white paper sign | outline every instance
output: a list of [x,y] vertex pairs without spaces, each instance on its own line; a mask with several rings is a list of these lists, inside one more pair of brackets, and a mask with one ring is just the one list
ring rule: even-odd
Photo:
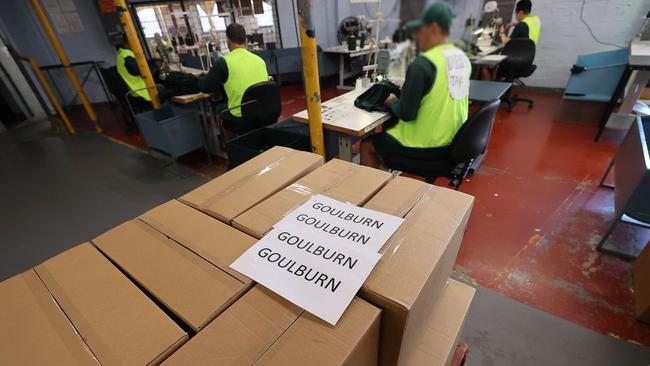
[[327,235],[331,240],[348,244],[359,249],[366,249],[377,253],[404,220],[400,217],[390,215],[341,202],[320,194],[313,197],[281,220],[276,226],[277,227],[286,223],[291,223],[305,229]]
[[441,51],[446,60],[447,70],[448,88],[450,95],[453,99],[461,99],[468,96],[469,92],[471,65],[464,52],[456,48],[448,48]]
[[277,226],[229,266],[267,287],[276,293],[329,323],[335,325],[380,258],[381,254],[368,250],[360,250],[340,239],[336,239],[324,232],[311,231],[308,227],[287,223]]

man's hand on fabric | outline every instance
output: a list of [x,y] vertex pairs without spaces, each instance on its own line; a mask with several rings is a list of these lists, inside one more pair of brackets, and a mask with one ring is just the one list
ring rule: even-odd
[[393,102],[397,98],[395,94],[391,93],[390,93],[388,97],[385,99],[384,104],[387,108],[391,108],[391,106]]

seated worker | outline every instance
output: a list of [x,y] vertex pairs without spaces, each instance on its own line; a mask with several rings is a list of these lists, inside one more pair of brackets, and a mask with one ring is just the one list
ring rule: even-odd
[[[521,0],[516,3],[515,14],[516,22],[511,22],[505,25],[501,26],[499,35],[502,43],[507,43],[510,39],[519,38],[530,38],[536,45],[538,42],[541,29],[541,23],[538,16],[531,16],[532,2],[529,0]],[[494,80],[496,76],[497,67],[490,68],[485,66],[481,68],[481,79],[486,80]],[[509,37],[507,33],[513,26],[514,28]]]
[[118,48],[116,60],[116,68],[119,75],[131,91],[135,91],[130,95],[136,98],[140,98],[145,101],[150,102],[151,98],[146,86],[144,79],[141,75],[134,53],[131,49],[127,36],[124,33],[121,44]]
[[[226,33],[227,41],[230,52],[217,60],[206,76],[199,78],[199,87],[202,92],[207,93],[218,92],[222,87],[227,99],[227,107],[229,111],[225,113],[223,124],[227,141],[248,130],[242,118],[240,105],[245,91],[251,86],[258,83],[268,81],[267,67],[263,59],[246,49],[246,35],[244,26],[234,23],[227,26]],[[220,111],[226,109],[225,107],[216,110]]]
[[415,36],[418,47],[422,52],[408,68],[400,99],[391,93],[384,102],[398,119],[396,126],[362,141],[361,148],[361,164],[378,168],[381,164],[381,157],[388,155],[399,155],[415,159],[433,160],[437,158],[444,159],[448,156],[450,143],[468,116],[468,100],[471,65],[464,52],[447,41],[454,14],[450,6],[441,1],[430,5],[418,19],[407,24],[408,28],[417,29]]
[[[531,16],[532,2],[529,0],[521,0],[516,3],[515,12],[516,22],[512,22],[500,27],[500,35],[502,43],[506,43],[513,38],[530,38],[536,45],[538,42],[541,29],[541,23],[538,16]],[[509,38],[507,34],[508,30],[514,26]]]

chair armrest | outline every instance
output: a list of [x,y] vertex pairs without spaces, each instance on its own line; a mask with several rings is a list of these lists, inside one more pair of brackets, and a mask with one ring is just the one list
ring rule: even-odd
[[250,104],[257,102],[257,100],[252,100],[229,108],[219,111],[220,116],[224,117],[223,116],[224,113],[231,110],[242,107],[242,106]]
[[[146,88],[142,88],[129,91],[126,93],[125,94],[125,99],[130,110],[132,115],[134,115],[132,107],[129,101],[129,96],[130,96],[134,93],[142,90],[146,90],[151,89],[148,87],[144,87]],[[156,87],[162,86],[162,84],[155,84],[155,88]]]

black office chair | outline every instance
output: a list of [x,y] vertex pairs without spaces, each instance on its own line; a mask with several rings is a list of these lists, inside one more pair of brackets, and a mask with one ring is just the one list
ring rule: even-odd
[[[530,38],[513,38],[506,43],[501,53],[508,56],[499,66],[497,74],[497,79],[505,80],[525,89],[526,85],[519,79],[531,76],[537,67],[533,63],[535,55],[535,44]],[[510,112],[517,102],[523,102],[528,103],[528,108],[532,108],[534,104],[534,100],[520,97],[512,93],[512,88],[501,98],[505,104],[508,111]]]
[[427,183],[433,183],[436,178],[443,176],[450,179],[449,185],[457,190],[468,173],[475,159],[486,152],[488,142],[497,110],[500,104],[500,100],[495,100],[480,108],[463,124],[455,136],[450,146],[449,158],[445,159],[421,160],[395,155],[383,156],[384,163],[388,168],[405,172],[424,177]]
[[[130,113],[125,96],[130,90],[124,81],[119,75],[115,66],[107,68],[100,68],[100,72],[110,93],[112,94],[116,102],[118,110],[126,122],[127,130],[131,130],[137,127],[136,126],[134,116]],[[141,113],[151,109],[151,104],[143,99],[138,97],[129,97],[129,101],[135,113]]]
[[[249,87],[244,93],[241,104],[227,109],[220,112],[223,122],[223,127],[228,130],[238,135],[244,134],[259,128],[267,126],[277,122],[281,112],[281,100],[279,87],[275,82],[269,81],[255,84]],[[241,117],[235,117],[229,111],[238,107],[241,107]]]

